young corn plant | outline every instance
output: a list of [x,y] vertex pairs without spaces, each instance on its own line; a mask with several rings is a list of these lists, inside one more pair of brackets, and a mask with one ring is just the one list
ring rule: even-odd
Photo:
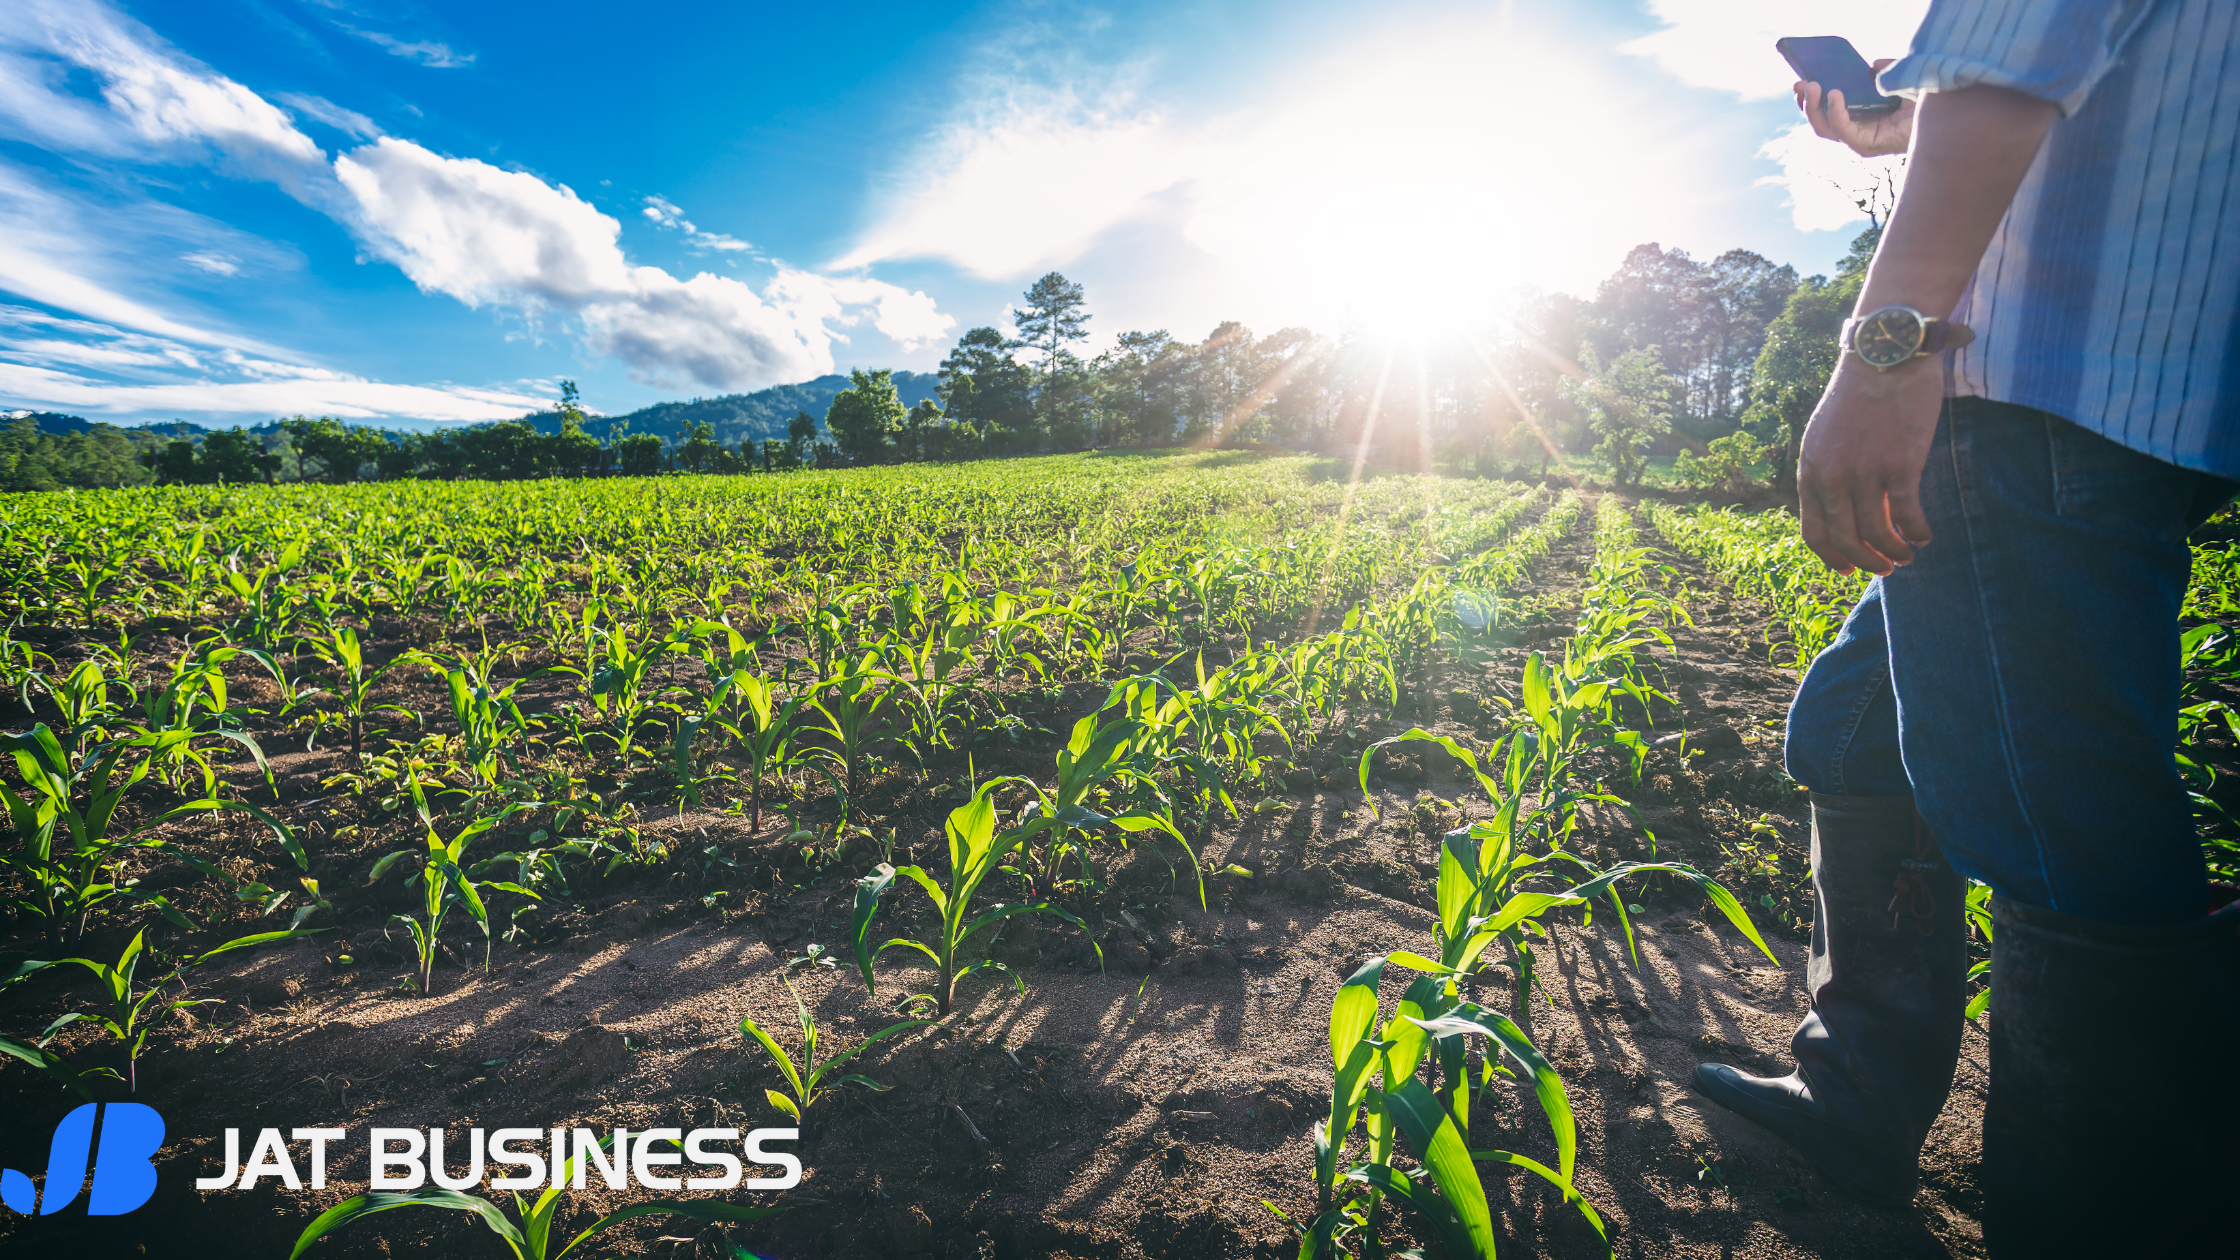
[[502,762],[517,774],[521,772],[515,746],[541,725],[525,716],[513,694],[523,683],[545,671],[538,671],[497,688],[489,679],[485,667],[460,662],[430,659],[427,664],[444,679],[453,717],[460,729],[466,764],[485,787],[497,786]]
[[422,894],[420,917],[394,916],[409,929],[416,948],[419,992],[431,993],[432,971],[443,923],[453,905],[461,906],[480,929],[485,941],[485,971],[489,968],[491,946],[489,914],[480,892],[485,889],[510,892],[540,901],[538,894],[515,882],[474,880],[460,863],[468,842],[498,825],[509,815],[535,805],[529,802],[512,803],[496,814],[471,820],[447,842],[440,837],[417,778],[408,779],[410,794],[425,830],[425,853],[402,849],[377,861],[366,882],[370,886],[377,883],[401,862],[415,861]]
[[796,1003],[803,1048],[798,1062],[751,1017],[741,1019],[741,1034],[755,1040],[780,1070],[792,1094],[765,1089],[766,1096],[773,1106],[791,1116],[797,1124],[805,1124],[807,1115],[815,1103],[840,1085],[855,1084],[880,1093],[889,1088],[858,1074],[842,1075],[828,1085],[825,1080],[837,1069],[883,1039],[932,1022],[927,1020],[908,1020],[886,1027],[855,1047],[820,1062],[818,1056],[822,1032],[790,981],[783,981]]
[[818,717],[801,722],[802,733],[819,735],[830,741],[830,746],[817,746],[810,750],[837,763],[845,781],[845,795],[852,800],[859,794],[862,763],[871,746],[895,733],[891,725],[880,720],[880,714],[898,689],[909,690],[909,683],[893,673],[875,667],[876,655],[868,652],[860,659],[848,662],[808,693],[808,706]]
[[[1629,951],[1638,957],[1628,909],[1615,884],[1628,877],[1667,872],[1693,883],[1762,954],[1777,963],[1741,904],[1720,884],[1689,865],[1672,862],[1623,862],[1602,870],[1562,848],[1579,795],[1559,780],[1534,780],[1532,759],[1546,750],[1546,741],[1529,741],[1522,732],[1505,740],[1507,755],[1499,778],[1480,769],[1476,755],[1452,740],[1417,729],[1370,747],[1360,762],[1364,786],[1369,756],[1384,744],[1418,740],[1435,742],[1471,770],[1497,809],[1494,817],[1448,833],[1442,841],[1437,889],[1437,960],[1410,952],[1393,953],[1392,961],[1442,978],[1450,990],[1485,967],[1485,952],[1497,942],[1505,946],[1516,975],[1516,1017],[1526,1020],[1530,993],[1539,984],[1531,939],[1547,935],[1541,918],[1554,909],[1571,906],[1590,908],[1596,899],[1607,901],[1624,934]],[[1558,891],[1526,887],[1534,878],[1552,874],[1561,864],[1579,868],[1588,878]],[[1533,854],[1527,846],[1536,839],[1548,848]],[[1593,793],[1591,799],[1617,801],[1614,797]]]
[[626,630],[619,626],[609,629],[587,628],[596,645],[587,686],[597,712],[609,720],[611,733],[627,771],[638,748],[635,741],[658,694],[652,678],[653,666],[668,652],[689,648],[689,638],[673,634],[655,641],[650,635],[633,642]]
[[369,697],[380,677],[409,658],[401,656],[384,665],[368,668],[357,631],[349,626],[336,626],[311,641],[312,649],[336,672],[329,684],[347,719],[353,764],[362,754],[366,718],[377,712],[392,712],[417,723],[418,716],[400,705],[373,703]]
[[[676,1215],[705,1222],[743,1222],[761,1219],[786,1211],[790,1205],[748,1208],[709,1198],[690,1200],[661,1199],[638,1204],[598,1217],[570,1239],[559,1225],[562,1201],[586,1152],[579,1146],[532,1204],[526,1204],[518,1193],[512,1194],[513,1217],[509,1219],[500,1204],[458,1191],[433,1186],[409,1193],[372,1192],[345,1199],[313,1220],[300,1234],[289,1257],[296,1260],[325,1235],[377,1213],[401,1207],[428,1206],[474,1213],[507,1247],[515,1260],[560,1260],[611,1226],[647,1215]],[[612,1150],[612,1133],[597,1144],[602,1154]]]
[[[873,965],[876,955],[896,946],[919,951],[933,961],[937,974],[933,992],[913,995],[907,1002],[931,1002],[942,1019],[953,1010],[957,982],[980,970],[997,970],[1009,975],[1020,993],[1026,991],[1023,979],[997,959],[965,962],[964,948],[977,934],[1015,915],[1044,913],[1088,930],[1077,916],[1049,902],[997,903],[975,917],[969,913],[973,892],[1012,854],[1058,821],[1047,813],[1019,827],[997,833],[994,794],[1001,782],[981,785],[968,803],[951,812],[945,824],[950,879],[946,887],[918,865],[897,868],[883,862],[857,883],[849,933],[858,967],[870,992],[877,993]],[[941,916],[939,934],[930,942],[895,937],[872,950],[866,936],[880,899],[899,874],[908,876],[924,890]],[[1092,936],[1091,942],[1102,965],[1102,955]]]
[[[1441,1001],[1440,985],[1426,978],[1410,984],[1390,1019],[1380,1022],[1378,989],[1387,960],[1379,956],[1362,965],[1341,987],[1331,1009],[1329,1042],[1334,1074],[1331,1116],[1312,1127],[1316,1159],[1316,1212],[1301,1231],[1300,1260],[1351,1254],[1350,1245],[1358,1242],[1363,1256],[1417,1253],[1387,1253],[1388,1203],[1408,1209],[1448,1260],[1495,1260],[1496,1246],[1491,1210],[1475,1163],[1491,1160],[1523,1168],[1550,1182],[1608,1243],[1601,1217],[1571,1183],[1578,1135],[1563,1081],[1522,1030],[1510,1021],[1467,1002]],[[1465,1123],[1419,1075],[1427,1057],[1451,1070],[1465,1067],[1462,1038],[1483,1034],[1530,1082],[1559,1148],[1558,1170],[1511,1151],[1470,1149]],[[1363,1160],[1345,1164],[1346,1143],[1356,1127],[1363,1129]],[[1421,1171],[1412,1174],[1394,1166],[1403,1136]],[[1289,1221],[1272,1203],[1262,1205]]]
[[143,736],[159,739],[158,751],[150,755],[151,768],[159,769],[164,782],[179,789],[185,765],[190,762],[200,770],[203,797],[215,795],[217,775],[207,756],[193,742],[206,736],[229,740],[249,752],[270,780],[269,768],[257,740],[238,727],[238,719],[229,713],[227,681],[222,667],[227,661],[247,657],[262,665],[285,688],[286,684],[276,660],[262,650],[225,646],[210,641],[188,650],[174,665],[169,684],[146,700],[147,723],[133,727]]
[[[1038,811],[1023,827],[1037,833],[1022,847],[1013,864],[1000,869],[1024,879],[1029,900],[1047,901],[1077,882],[1100,889],[1093,843],[1101,827],[1117,827],[1124,835],[1158,831],[1180,844],[1197,878],[1201,908],[1205,907],[1204,875],[1194,851],[1166,809],[1137,806],[1106,815],[1091,807],[1096,795],[1107,781],[1134,780],[1156,788],[1133,769],[1134,744],[1143,731],[1136,722],[1120,719],[1098,726],[1094,713],[1078,721],[1056,759],[1056,786],[1048,792],[1026,778],[1008,777],[995,782],[1020,784],[1036,796],[1029,808]],[[1071,877],[1066,873],[1069,858],[1074,866]]]
[[760,831],[762,818],[762,787],[764,778],[796,763],[790,748],[797,714],[808,698],[798,695],[778,704],[772,684],[765,677],[751,674],[734,674],[722,683],[713,704],[719,708],[727,705],[744,706],[744,718],[737,722],[719,719],[724,729],[749,754],[751,828]]
[[206,1003],[215,999],[190,1000],[182,997],[163,1002],[162,993],[184,972],[226,952],[310,935],[321,929],[266,932],[238,938],[199,955],[179,960],[168,972],[143,987],[135,984],[135,973],[143,954],[145,931],[136,934],[113,965],[84,958],[61,959],[59,963],[73,963],[91,970],[106,986],[107,1010],[95,1014],[71,1013],[48,1027],[46,1037],[70,1023],[88,1019],[99,1023],[125,1050],[128,1065],[124,1078],[129,1098],[136,1095],[138,1058],[151,1031],[166,1016],[178,1010]]
[[[16,844],[0,861],[21,873],[31,891],[16,906],[43,921],[50,949],[60,949],[66,929],[72,941],[83,935],[93,911],[117,895],[154,903],[179,922],[166,900],[141,895],[116,879],[115,865],[132,850],[165,848],[164,843],[141,834],[173,820],[203,811],[236,810],[252,814],[271,827],[299,868],[308,868],[308,858],[288,827],[246,801],[193,800],[129,830],[115,831],[112,820],[124,796],[147,776],[167,745],[191,738],[180,732],[111,742],[75,763],[52,732],[42,724],[21,735],[0,735],[0,750],[11,754],[24,788],[21,792],[0,783],[0,795]],[[217,869],[181,851],[181,857],[203,870]],[[149,753],[126,766],[124,758],[135,748]]]

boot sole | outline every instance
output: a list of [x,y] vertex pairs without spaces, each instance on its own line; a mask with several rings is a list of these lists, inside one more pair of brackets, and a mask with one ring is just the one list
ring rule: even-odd
[[[1918,1184],[1918,1160],[1907,1159],[1900,1174],[1896,1158],[1863,1157],[1860,1148],[1876,1145],[1880,1139],[1841,1127],[1727,1078],[1727,1073],[1742,1079],[1742,1074],[1724,1064],[1700,1064],[1691,1075],[1696,1090],[1720,1106],[1774,1133],[1799,1153],[1844,1194],[1870,1206],[1899,1209],[1911,1207]],[[1879,1170],[1871,1166],[1878,1161],[1886,1166]]]

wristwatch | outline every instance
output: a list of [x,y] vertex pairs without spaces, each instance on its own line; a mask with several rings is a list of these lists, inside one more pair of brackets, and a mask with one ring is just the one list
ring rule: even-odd
[[1840,344],[1878,371],[1892,369],[1914,358],[1933,355],[1969,344],[1976,336],[1969,326],[1926,316],[1913,307],[1892,304],[1844,321]]

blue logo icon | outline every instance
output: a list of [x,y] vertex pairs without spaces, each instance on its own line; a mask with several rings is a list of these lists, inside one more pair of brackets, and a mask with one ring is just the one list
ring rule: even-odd
[[157,1180],[151,1159],[162,1144],[166,1126],[153,1107],[129,1103],[85,1104],[74,1109],[57,1125],[51,1143],[43,1202],[29,1176],[14,1169],[0,1169],[0,1201],[18,1213],[47,1215],[57,1213],[75,1201],[86,1180],[97,1112],[102,1120],[98,1146],[91,1164],[92,1183],[86,1212],[95,1216],[123,1215],[140,1207],[153,1195]]

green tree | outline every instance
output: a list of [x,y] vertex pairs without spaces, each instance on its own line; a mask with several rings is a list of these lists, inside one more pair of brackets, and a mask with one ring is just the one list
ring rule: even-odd
[[715,441],[712,425],[703,420],[691,424],[686,439],[677,450],[676,463],[683,470],[696,473],[714,471],[717,459],[723,448]]
[[[200,454],[201,474],[197,480],[230,484],[242,484],[267,479],[267,450],[261,439],[237,426],[228,430],[209,434],[204,440]],[[349,451],[360,449],[360,444],[349,440],[346,433],[342,449]],[[322,423],[333,424],[339,430],[339,424],[329,420]],[[352,463],[353,476],[356,465]]]
[[1030,432],[1035,422],[1033,372],[1010,356],[1016,345],[991,326],[967,330],[940,365],[938,395],[946,415],[955,423],[972,426],[989,441],[1000,441]]
[[135,485],[149,482],[154,461],[148,457],[157,437],[137,430],[129,432],[101,422],[77,432],[53,433],[43,429],[39,413],[17,416],[0,431],[0,490],[44,490]]
[[197,449],[195,443],[186,439],[174,439],[152,452],[151,465],[158,481],[167,484],[193,484],[198,480]]
[[1775,485],[1792,498],[1796,489],[1795,474],[1802,433],[1840,358],[1839,336],[1842,322],[1852,314],[1881,230],[1872,226],[1854,240],[1833,281],[1821,276],[1810,276],[1797,287],[1770,326],[1752,374],[1749,406],[1742,415],[1742,427],[1759,445],[1772,465]]
[[[377,431],[365,427],[351,428],[331,417],[307,418],[300,415],[280,422],[280,427],[294,447],[300,460],[317,460],[327,481],[354,481],[363,464],[378,457],[380,451],[389,444],[387,438]],[[209,455],[206,439],[205,458]]]
[[938,399],[929,398],[921,400],[910,408],[895,439],[897,457],[906,462],[917,462],[931,458],[931,447],[935,432],[947,423],[947,418]]
[[1051,272],[1039,279],[1023,296],[1023,307],[1013,313],[1021,345],[1037,350],[1041,356],[1038,366],[1046,377],[1061,369],[1071,356],[1069,344],[1087,339],[1086,326],[1091,317],[1085,312],[1085,291],[1080,284],[1068,281],[1061,273]]
[[798,412],[788,423],[786,445],[788,454],[792,461],[787,467],[798,467],[810,457],[812,449],[818,440],[819,421],[805,410]]
[[400,480],[411,476],[422,461],[423,435],[410,433],[395,434],[374,460],[378,476],[384,480]]
[[824,419],[838,446],[853,464],[864,465],[882,462],[889,453],[893,437],[902,431],[908,414],[892,382],[890,370],[865,371],[851,370],[851,386],[834,396]]
[[1609,462],[1616,482],[1621,488],[1640,484],[1651,443],[1671,432],[1673,416],[1682,402],[1683,386],[1664,365],[1661,347],[1651,346],[1628,350],[1604,367],[1591,345],[1583,345],[1581,355],[1590,378],[1574,385],[1574,395],[1586,413],[1592,432],[1601,439],[1594,452]]
[[463,475],[466,467],[466,452],[456,432],[437,431],[423,436],[419,443],[420,462],[432,476],[442,479],[455,479]]
[[614,446],[620,471],[624,476],[649,476],[660,472],[663,455],[663,441],[658,435],[650,433],[624,435]]
[[584,476],[595,470],[603,460],[604,452],[599,442],[583,429],[587,417],[580,405],[580,394],[573,380],[561,380],[561,396],[557,408],[561,423],[560,430],[540,443],[539,466],[556,470],[565,475]]

